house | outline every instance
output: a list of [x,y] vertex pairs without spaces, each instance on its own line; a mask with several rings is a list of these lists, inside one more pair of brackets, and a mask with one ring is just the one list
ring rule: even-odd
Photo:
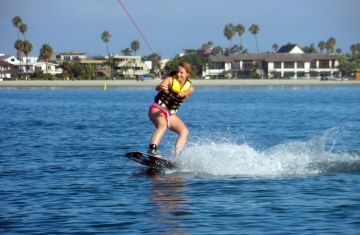
[[14,56],[10,55],[3,55],[3,53],[0,57],[0,61],[4,61],[9,63],[13,65],[13,68],[11,73],[11,77],[16,77],[20,74],[25,72],[25,63],[21,61]]
[[3,55],[1,56],[0,57],[0,61],[3,61],[9,63],[13,66],[11,70],[11,77],[16,77],[20,75],[24,75],[25,74],[30,75],[35,73],[36,69],[39,69],[45,74],[57,75],[62,73],[62,69],[61,68],[57,68],[58,65],[53,63],[47,63],[42,61],[38,61],[38,57],[25,57],[21,60],[19,60],[14,56],[9,56]]
[[106,77],[110,76],[110,70],[108,65],[108,61],[111,60],[112,64],[112,76],[122,76],[139,77],[150,73],[150,68],[151,70],[150,64],[141,60],[141,56],[136,56],[114,55],[109,56],[101,56],[93,57],[92,59],[80,60],[80,63],[85,64],[92,64],[96,66],[96,73],[100,76],[106,76]]
[[47,63],[43,61],[39,61],[34,63],[33,63],[29,65],[29,73],[33,73],[37,70],[35,69],[40,69],[44,74],[57,75],[58,75],[62,74],[63,70],[61,68],[57,68],[58,65],[54,63],[50,63],[50,62]]
[[14,65],[20,64],[20,60],[18,60],[15,56],[7,55],[2,54],[1,56],[0,54],[0,61],[5,61]]
[[296,44],[288,44],[286,45],[285,45],[278,49],[277,53],[281,53],[296,54],[302,54],[304,53],[300,46],[299,46]]
[[88,59],[86,53],[79,52],[75,52],[71,51],[72,52],[66,52],[60,53],[56,55],[56,60],[59,61],[71,61],[78,60],[76,61]]
[[227,76],[233,78],[247,78],[256,76],[263,78],[291,78],[295,79],[300,78],[307,78],[314,77],[319,78],[322,76],[338,76],[339,71],[338,68],[339,62],[336,55],[312,53],[304,53],[302,49],[296,44],[289,44],[282,47],[274,54],[267,53],[257,54],[232,54],[228,56],[220,55],[209,55],[209,64],[203,72],[203,77],[208,78],[212,78],[222,76]]
[[12,65],[12,64],[5,61],[0,60],[0,79],[1,81],[5,79],[10,79],[12,75],[15,71],[14,65]]
[[144,75],[149,73],[151,68],[147,67],[149,66],[141,60],[141,56],[130,56],[118,55],[114,55],[112,58],[114,62],[114,70],[115,70],[120,74],[118,75],[133,76],[139,76]]

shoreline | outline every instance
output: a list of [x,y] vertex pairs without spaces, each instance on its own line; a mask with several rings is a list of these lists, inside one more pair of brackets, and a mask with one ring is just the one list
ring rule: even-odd
[[[18,88],[35,87],[100,87],[104,88],[119,87],[152,87],[157,85],[160,81],[158,78],[154,80],[139,81],[131,80],[76,80],[72,81],[58,80],[32,80],[24,81],[26,80],[8,81],[0,81],[0,88],[12,88],[20,87]],[[330,85],[360,85],[360,80],[349,80],[345,81],[341,80],[329,80],[325,81],[304,79],[248,79],[226,80],[199,80],[195,79],[191,82],[196,86],[235,86],[295,86]]]

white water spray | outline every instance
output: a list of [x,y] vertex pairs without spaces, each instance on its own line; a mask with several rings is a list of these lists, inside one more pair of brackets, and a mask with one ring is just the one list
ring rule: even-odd
[[240,144],[223,141],[214,141],[206,140],[189,143],[187,148],[183,152],[181,157],[173,159],[179,165],[180,171],[198,174],[221,176],[242,176],[246,177],[269,176],[306,176],[331,173],[344,172],[360,172],[360,153],[335,153],[330,150],[326,150],[325,145],[328,135],[327,133],[322,136],[306,141],[295,141],[277,145],[265,150],[258,150],[245,143]]

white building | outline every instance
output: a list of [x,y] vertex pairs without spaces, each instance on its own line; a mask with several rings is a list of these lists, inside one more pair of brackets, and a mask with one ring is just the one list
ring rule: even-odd
[[76,61],[82,60],[86,60],[87,58],[87,57],[86,53],[79,52],[75,52],[71,51],[72,52],[63,52],[56,55],[56,60],[59,61],[71,61],[78,60]]
[[36,70],[37,69],[41,69],[41,71],[45,74],[57,75],[62,73],[62,69],[61,68],[57,68],[58,65],[54,63],[47,63],[43,61],[38,61],[38,57],[25,57],[21,60],[23,61],[18,60],[15,56],[10,56],[2,55],[1,57],[0,55],[0,60],[3,61],[7,62],[13,65],[15,67],[12,71],[12,76],[17,76],[23,74],[33,74]]
[[13,72],[14,74],[14,65],[11,64],[11,63],[4,61],[0,60],[0,81],[3,81],[5,79],[10,79],[12,74]]
[[228,76],[234,78],[248,78],[254,75],[254,71],[259,77],[274,78],[305,78],[325,76],[337,76],[339,71],[338,68],[339,62],[336,55],[312,53],[304,53],[302,49],[297,45],[290,44],[280,48],[277,53],[272,54],[233,54],[229,56],[219,55],[210,55],[209,60],[210,62],[207,67],[203,72],[203,77],[208,78],[212,78],[220,76]]

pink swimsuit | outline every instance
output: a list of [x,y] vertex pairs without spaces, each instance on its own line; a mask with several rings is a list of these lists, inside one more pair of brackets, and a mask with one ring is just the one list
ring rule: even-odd
[[149,110],[153,109],[157,109],[161,111],[161,112],[164,116],[167,122],[168,129],[169,127],[170,129],[170,125],[169,118],[171,114],[170,113],[167,109],[156,103],[152,103],[149,108]]

